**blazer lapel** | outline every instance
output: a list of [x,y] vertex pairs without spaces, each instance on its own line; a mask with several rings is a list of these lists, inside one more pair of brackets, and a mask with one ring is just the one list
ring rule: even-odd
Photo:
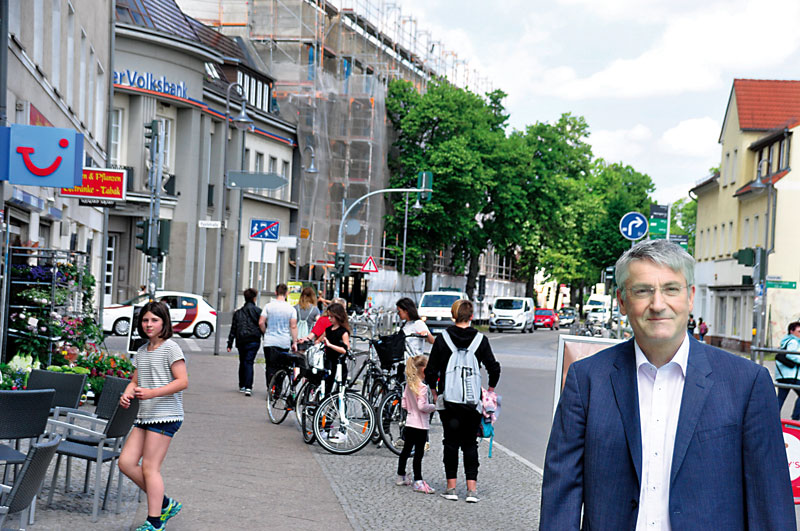
[[670,477],[671,484],[674,484],[675,478],[684,459],[709,393],[714,382],[709,376],[712,371],[703,347],[697,340],[690,338],[690,348],[679,417],[675,440]]
[[629,340],[621,351],[614,364],[617,370],[611,373],[611,381],[617,403],[620,413],[631,457],[640,486],[641,484],[642,448],[638,398],[638,388],[633,340]]

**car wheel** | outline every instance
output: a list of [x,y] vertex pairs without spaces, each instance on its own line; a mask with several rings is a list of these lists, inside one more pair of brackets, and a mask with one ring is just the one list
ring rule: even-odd
[[121,318],[114,322],[112,329],[114,333],[119,336],[123,336],[127,335],[130,327],[130,320],[127,318]]
[[491,327],[487,330],[491,333],[497,332],[496,331],[496,329],[495,328],[491,328]]
[[194,329],[194,335],[200,339],[205,339],[209,337],[213,331],[211,324],[206,322],[201,322],[196,325]]
[[497,329],[498,334],[499,333],[502,333],[503,331],[503,329]]

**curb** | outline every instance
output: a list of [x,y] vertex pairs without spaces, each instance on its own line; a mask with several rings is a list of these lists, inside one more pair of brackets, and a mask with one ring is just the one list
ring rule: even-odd
[[537,466],[525,458],[521,456],[515,452],[509,449],[496,441],[492,444],[504,452],[511,457],[515,459],[519,462],[532,470],[541,476],[543,476],[543,469]]

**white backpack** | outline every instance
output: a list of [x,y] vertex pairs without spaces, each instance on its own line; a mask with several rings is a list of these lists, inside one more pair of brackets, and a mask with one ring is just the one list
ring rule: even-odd
[[475,354],[484,336],[478,332],[467,348],[457,348],[446,330],[441,334],[452,353],[446,366],[445,378],[444,401],[449,402],[474,406],[479,413],[482,409],[481,398],[481,376],[479,364]]

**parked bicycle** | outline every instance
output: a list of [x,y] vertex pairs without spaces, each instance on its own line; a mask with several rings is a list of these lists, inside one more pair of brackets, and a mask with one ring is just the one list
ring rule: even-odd
[[298,395],[304,381],[304,374],[305,360],[303,356],[291,355],[289,365],[276,371],[270,381],[268,389],[267,409],[270,421],[275,424],[283,423],[289,411],[295,409]]

